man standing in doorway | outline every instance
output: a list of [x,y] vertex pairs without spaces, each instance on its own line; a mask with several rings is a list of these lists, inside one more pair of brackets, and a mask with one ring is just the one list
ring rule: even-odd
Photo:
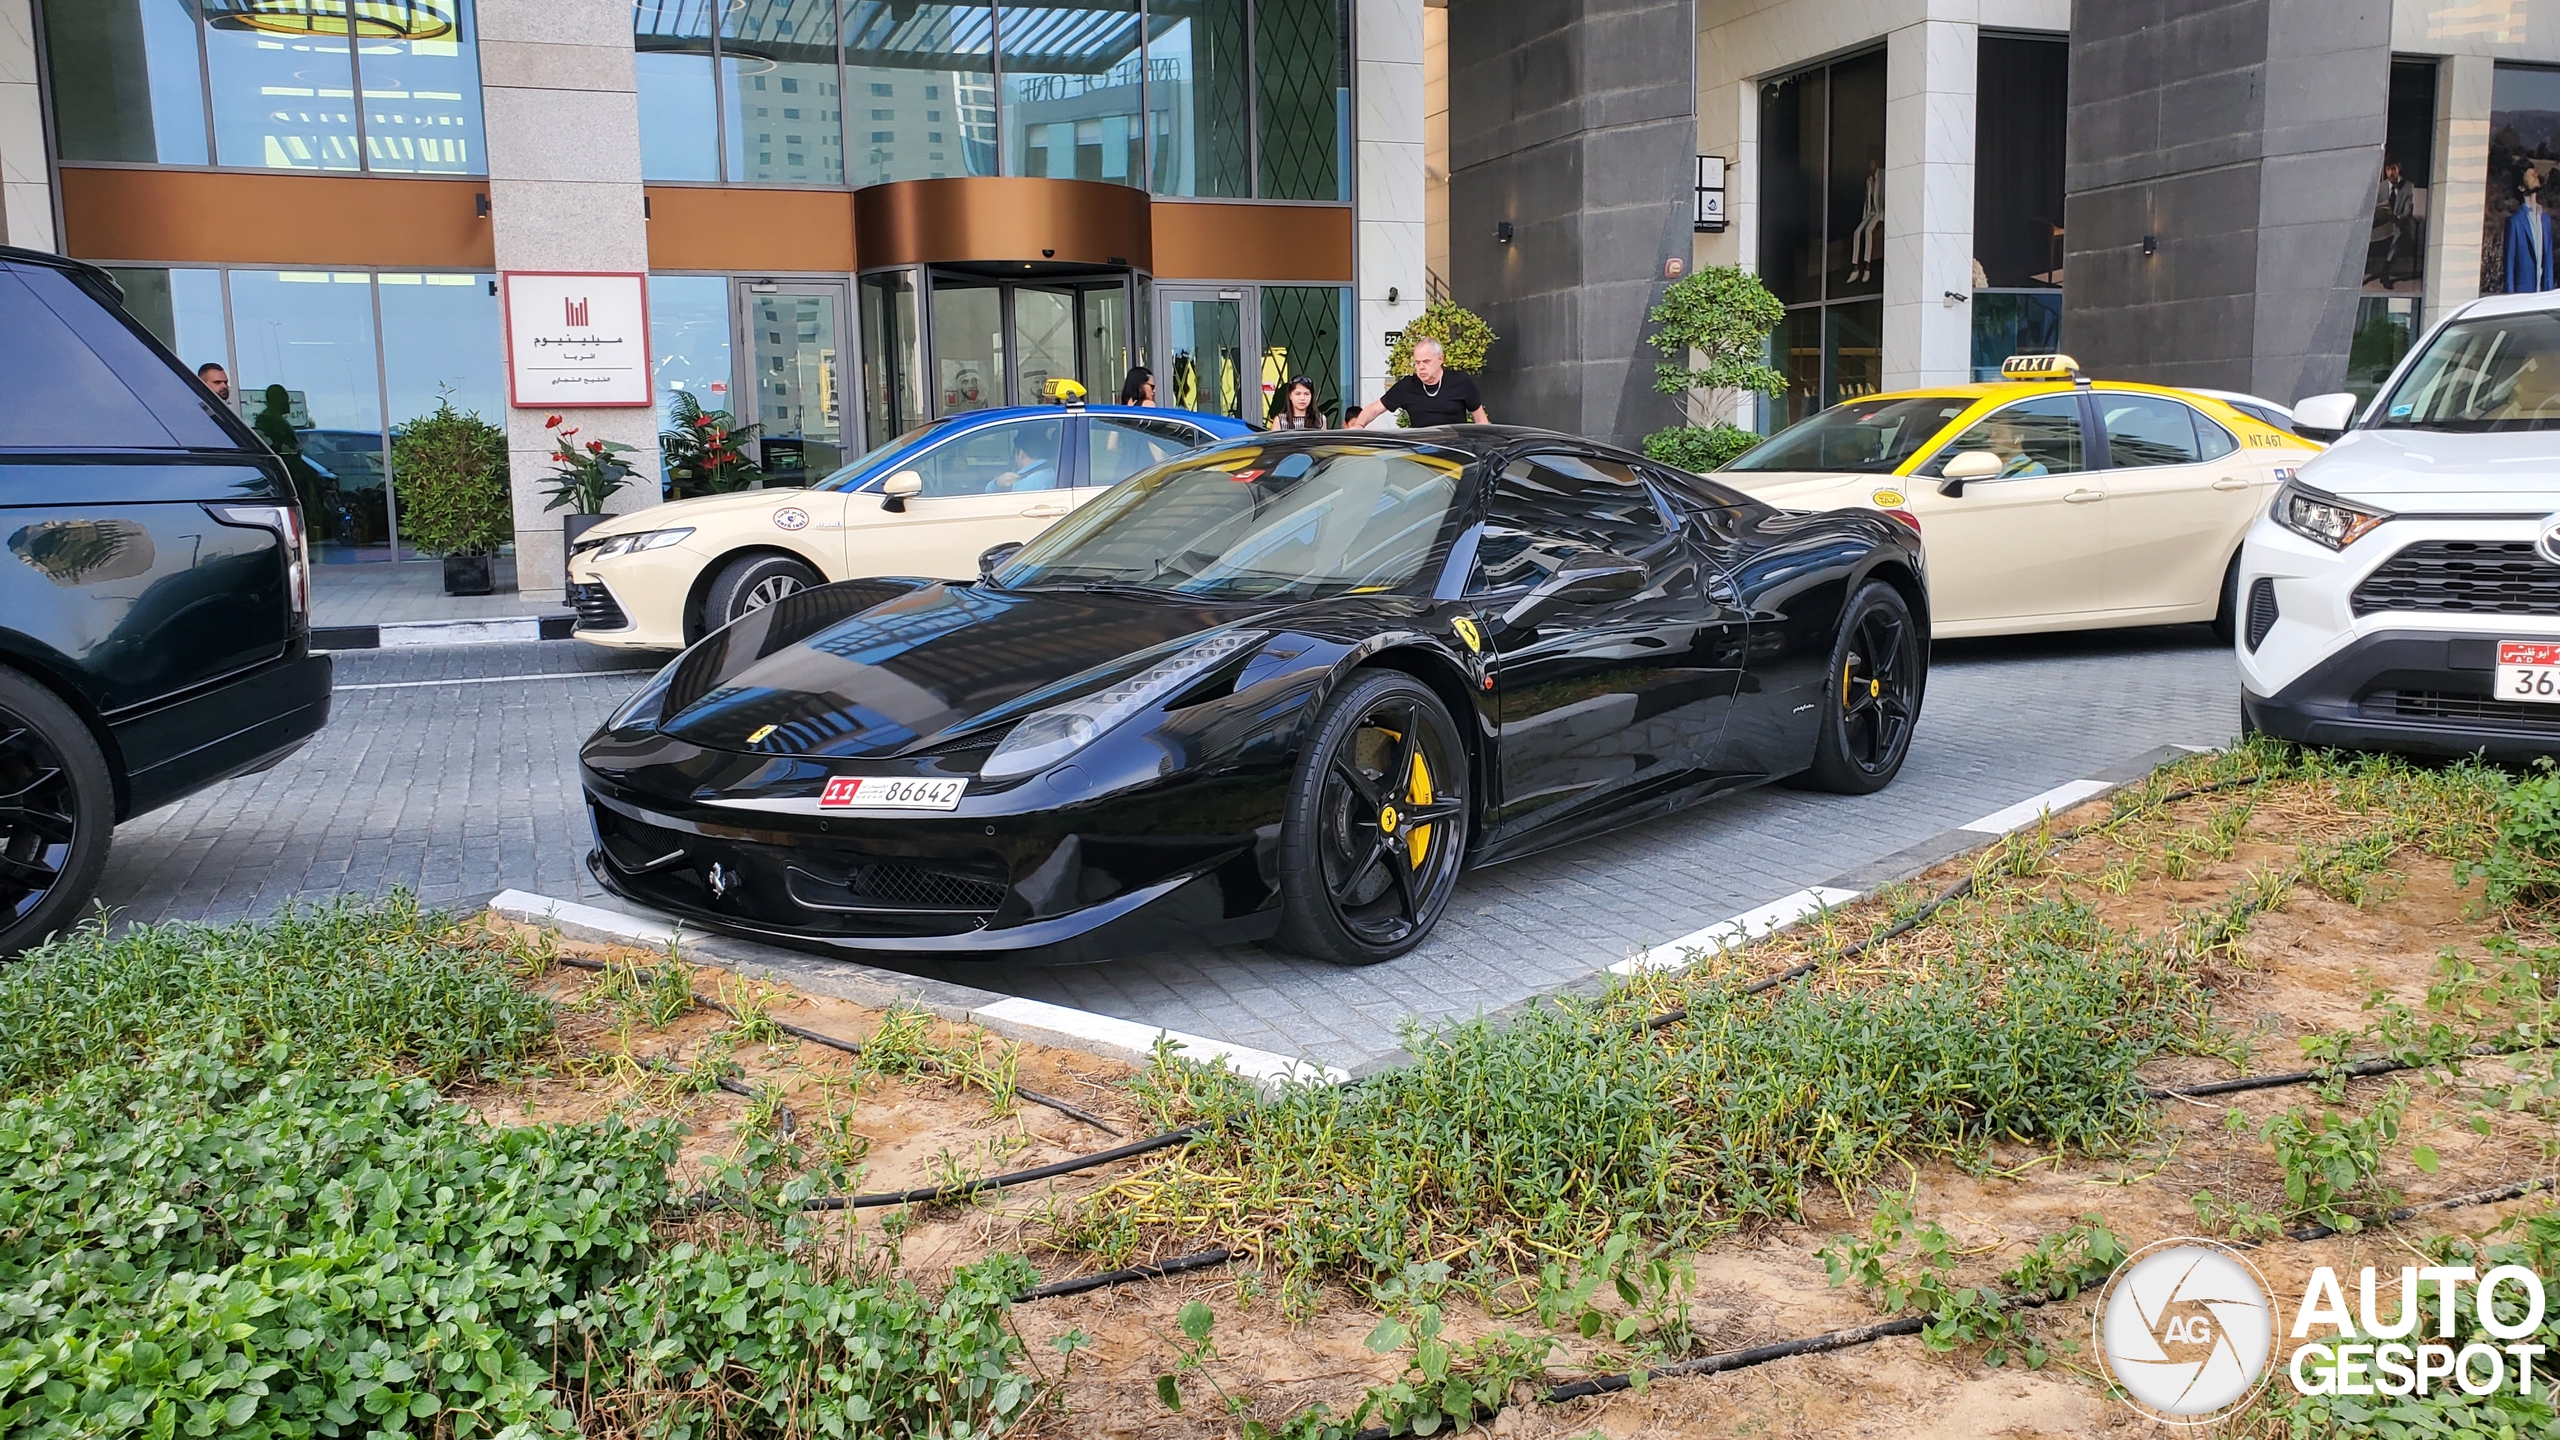
[[1471,377],[1446,371],[1443,347],[1437,340],[1425,338],[1416,342],[1412,357],[1414,373],[1395,382],[1380,399],[1365,406],[1351,423],[1351,428],[1364,428],[1387,411],[1402,410],[1415,428],[1464,422],[1489,423],[1480,393]]
[[231,402],[232,394],[227,371],[223,365],[217,362],[205,362],[197,371],[200,381],[219,399],[227,403]]

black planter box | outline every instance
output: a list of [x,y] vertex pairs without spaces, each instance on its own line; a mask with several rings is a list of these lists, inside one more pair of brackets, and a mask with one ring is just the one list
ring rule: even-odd
[[444,591],[449,595],[486,595],[494,592],[494,558],[487,555],[449,555],[444,558]]
[[568,557],[573,553],[576,545],[586,532],[608,519],[608,514],[574,514],[563,517],[563,546],[564,584],[567,578]]

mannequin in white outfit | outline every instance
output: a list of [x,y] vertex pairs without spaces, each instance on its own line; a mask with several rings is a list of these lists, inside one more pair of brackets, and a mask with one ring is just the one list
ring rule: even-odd
[[1864,284],[1873,272],[1880,273],[1881,248],[1884,220],[1884,185],[1880,160],[1871,157],[1864,190],[1861,212],[1851,239],[1849,284]]

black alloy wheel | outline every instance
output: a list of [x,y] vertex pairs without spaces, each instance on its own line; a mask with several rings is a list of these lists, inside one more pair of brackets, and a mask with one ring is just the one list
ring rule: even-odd
[[2211,623],[2212,632],[2219,643],[2227,647],[2235,643],[2238,625],[2240,552],[2235,550],[2228,564],[2221,584],[2217,611]]
[[1284,906],[1279,945],[1300,954],[1348,965],[1372,964],[1404,954],[1426,937],[1445,908],[1463,864],[1470,814],[1468,753],[1447,708],[1425,684],[1399,671],[1360,673],[1337,694],[1319,717],[1291,788],[1283,828],[1281,865]]
[[1892,783],[1907,756],[1920,707],[1926,667],[1924,641],[1904,599],[1889,584],[1868,583],[1846,607],[1830,662],[1828,693],[1812,766],[1804,778],[1812,788],[1847,794],[1869,794]]
[[704,599],[709,628],[717,629],[797,593],[826,583],[818,573],[802,561],[780,554],[748,555],[730,562],[718,572]]
[[10,957],[69,926],[90,896],[104,865],[114,819],[111,783],[102,754],[78,716],[50,692],[17,675],[0,670],[0,958]]

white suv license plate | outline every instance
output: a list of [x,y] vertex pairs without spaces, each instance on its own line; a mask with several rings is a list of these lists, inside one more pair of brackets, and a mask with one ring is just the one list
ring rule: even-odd
[[2498,643],[2495,696],[2503,700],[2560,704],[2560,642],[2502,641]]
[[862,808],[949,811],[957,808],[967,785],[965,778],[925,779],[836,776],[827,781],[819,800],[821,810]]

